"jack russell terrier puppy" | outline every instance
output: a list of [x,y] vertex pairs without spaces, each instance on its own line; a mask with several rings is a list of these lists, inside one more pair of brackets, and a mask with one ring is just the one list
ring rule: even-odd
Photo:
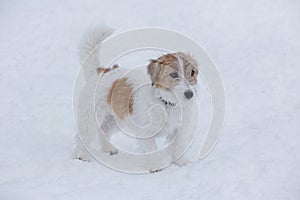
[[[94,98],[94,106],[90,106],[90,110],[78,108],[78,118],[80,142],[79,139],[75,154],[75,158],[82,160],[89,160],[90,156],[87,150],[94,148],[98,148],[99,152],[111,155],[118,154],[118,149],[112,145],[109,140],[112,134],[119,129],[136,138],[143,147],[145,152],[157,151],[156,136],[166,136],[169,141],[173,140],[175,148],[182,146],[185,132],[191,131],[187,125],[182,131],[182,135],[180,139],[176,139],[176,135],[180,128],[181,124],[184,120],[190,121],[194,119],[187,113],[192,104],[196,104],[194,90],[197,84],[198,69],[197,62],[189,54],[181,52],[170,53],[163,55],[158,58],[150,60],[147,66],[141,67],[133,70],[123,69],[116,64],[110,68],[106,67],[101,67],[101,60],[99,60],[99,52],[101,49],[101,42],[113,32],[108,28],[101,28],[87,35],[81,47],[81,60],[84,74],[87,82],[89,81],[89,76],[98,76],[98,81],[94,90],[94,96],[88,98]],[[97,124],[89,122],[92,117],[96,118]]]

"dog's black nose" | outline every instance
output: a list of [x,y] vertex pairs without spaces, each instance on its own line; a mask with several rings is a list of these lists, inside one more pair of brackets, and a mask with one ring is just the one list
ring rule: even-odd
[[191,99],[193,96],[193,91],[189,90],[187,91],[185,91],[184,94],[187,99]]

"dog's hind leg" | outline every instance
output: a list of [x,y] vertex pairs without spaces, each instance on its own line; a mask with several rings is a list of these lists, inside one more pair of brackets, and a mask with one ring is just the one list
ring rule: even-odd
[[90,151],[96,147],[95,145],[95,141],[97,141],[97,133],[99,128],[95,117],[95,113],[94,108],[91,106],[85,109],[80,107],[78,110],[78,117],[77,121],[78,125],[78,133],[76,137],[77,139],[77,146],[75,151],[74,158],[82,160],[87,161],[90,159],[89,151]]
[[77,135],[75,139],[77,144],[73,157],[75,159],[81,160],[84,161],[89,161],[89,154],[85,146],[83,145],[81,140],[78,135]]
[[98,112],[97,119],[99,125],[98,140],[100,143],[102,153],[106,153],[110,155],[113,155],[118,153],[118,150],[111,144],[110,140],[112,135],[114,131],[113,127],[114,125],[112,116],[106,114],[102,112]]

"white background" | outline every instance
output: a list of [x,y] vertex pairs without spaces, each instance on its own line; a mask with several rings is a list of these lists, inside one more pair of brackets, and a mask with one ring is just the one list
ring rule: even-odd
[[[205,1],[115,1],[108,0],[96,1],[2,1],[0,3],[0,92],[0,199],[31,199],[120,199],[157,199],[191,199],[195,200],[204,199],[216,200],[225,199],[300,199],[300,70],[299,66],[300,50],[300,2],[296,0],[269,0],[255,1],[251,0]],[[119,173],[104,167],[95,162],[79,162],[71,159],[74,143],[73,138],[75,134],[72,110],[72,94],[74,81],[79,68],[77,52],[77,45],[83,33],[89,25],[103,23],[116,27],[116,33],[140,27],[155,26],[173,29],[187,34],[202,45],[217,64],[224,81],[227,95],[227,118],[222,137],[213,152],[205,159],[181,168],[173,166],[159,173],[144,175],[131,175]]]

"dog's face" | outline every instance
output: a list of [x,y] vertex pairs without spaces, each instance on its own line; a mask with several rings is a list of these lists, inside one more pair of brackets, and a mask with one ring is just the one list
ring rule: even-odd
[[151,60],[148,66],[148,73],[155,88],[159,97],[164,101],[172,104],[176,104],[180,102],[185,104],[191,99],[193,98],[194,94],[192,87],[197,84],[198,66],[196,62],[190,55],[180,52],[179,53],[175,53],[164,55],[159,58],[155,60]]

